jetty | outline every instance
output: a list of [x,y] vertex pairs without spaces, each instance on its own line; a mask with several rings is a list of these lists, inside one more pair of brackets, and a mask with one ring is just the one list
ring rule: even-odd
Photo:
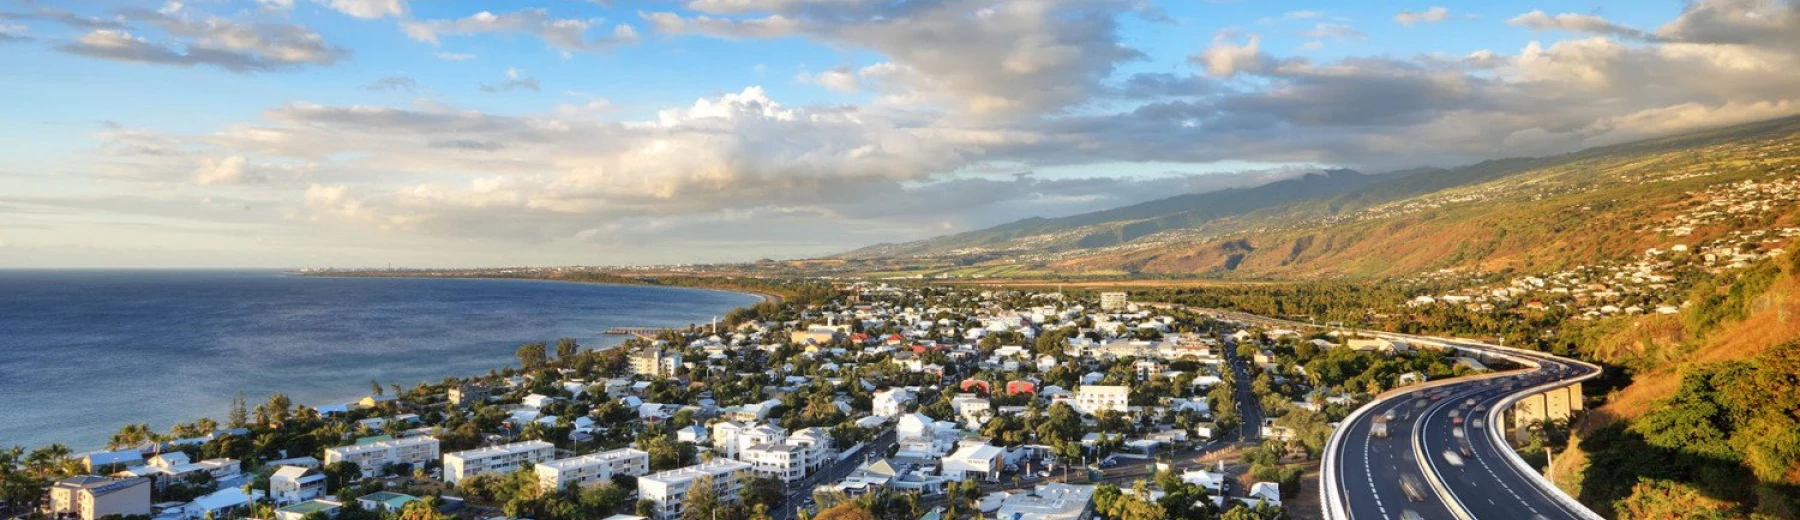
[[604,334],[613,335],[634,335],[642,337],[655,337],[667,331],[683,330],[681,328],[659,327],[613,327],[603,331]]

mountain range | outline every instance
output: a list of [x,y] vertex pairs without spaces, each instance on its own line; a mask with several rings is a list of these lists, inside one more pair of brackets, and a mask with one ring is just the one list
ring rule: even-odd
[[[1543,157],[1498,159],[1454,168],[1424,168],[1375,174],[1346,170],[1328,170],[1253,187],[1187,194],[1112,209],[1055,218],[1030,218],[990,228],[905,243],[872,245],[834,257],[903,273],[955,276],[959,273],[1066,274],[1116,274],[1253,278],[1382,277],[1445,269],[1489,269],[1543,267],[1630,255],[1663,240],[1637,230],[1644,219],[1690,201],[1689,193],[1762,175],[1792,173],[1784,159],[1800,149],[1800,118],[1790,117]],[[1703,240],[1727,228],[1696,229],[1694,240]],[[979,266],[1009,266],[1009,270],[970,271]]]

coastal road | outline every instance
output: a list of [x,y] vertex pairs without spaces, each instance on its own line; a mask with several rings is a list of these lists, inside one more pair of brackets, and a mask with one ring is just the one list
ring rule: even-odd
[[[1518,398],[1599,376],[1598,366],[1558,357],[1466,340],[1385,333],[1375,333],[1380,337],[1426,345],[1440,345],[1487,358],[1506,358],[1528,369],[1430,382],[1385,393],[1351,414],[1333,434],[1326,448],[1322,474],[1325,515],[1328,520],[1356,520],[1401,519],[1408,510],[1425,519],[1488,520],[1598,520],[1598,516],[1552,486],[1519,458],[1504,440],[1504,411]],[[1307,324],[1238,313],[1211,311],[1228,320],[1309,328]],[[1393,412],[1387,439],[1372,436],[1376,419]],[[1401,488],[1404,480],[1418,481],[1420,492],[1411,497]],[[1453,415],[1462,416],[1464,423],[1459,425]]]

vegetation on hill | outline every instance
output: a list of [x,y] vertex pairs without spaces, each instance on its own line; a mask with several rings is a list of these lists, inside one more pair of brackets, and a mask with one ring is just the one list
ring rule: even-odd
[[[1241,279],[1383,278],[1444,269],[1488,271],[1554,269],[1629,255],[1676,237],[1700,242],[1730,231],[1732,221],[1678,235],[1650,225],[1710,199],[1708,190],[1744,181],[1794,177],[1800,168],[1800,118],[1786,118],[1685,135],[1593,149],[1555,157],[1494,160],[1452,169],[1427,169],[1376,176],[1341,173],[1314,176],[1250,189],[1181,196],[1128,207],[1058,219],[1037,219],[908,244],[876,246],[844,255],[870,269],[890,274],[906,273],[908,266],[955,265],[995,269],[981,276],[1040,277],[1048,274],[1121,273],[1142,276],[1202,276]],[[1009,274],[999,266],[1022,266]]]

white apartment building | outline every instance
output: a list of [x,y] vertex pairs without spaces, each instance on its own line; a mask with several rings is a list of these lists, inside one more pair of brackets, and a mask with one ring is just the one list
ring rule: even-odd
[[1121,413],[1129,410],[1129,388],[1125,386],[1085,385],[1078,389],[1073,405],[1075,409],[1085,414],[1092,415],[1104,410],[1108,410]]
[[752,465],[740,461],[727,459],[716,459],[708,463],[665,471],[638,477],[638,487],[641,497],[654,503],[654,517],[658,520],[673,520],[681,516],[682,503],[691,485],[702,476],[711,476],[719,501],[728,503],[736,501],[746,481],[752,473]]
[[455,484],[468,477],[488,472],[507,473],[515,471],[527,462],[535,464],[550,460],[554,457],[555,449],[553,444],[543,441],[526,441],[452,453],[443,455],[443,473],[445,481],[451,484]]
[[902,415],[909,404],[916,401],[916,396],[904,388],[892,388],[885,391],[878,391],[873,395],[872,404],[872,415],[892,418]]
[[739,454],[750,447],[762,444],[783,444],[788,436],[786,430],[769,424],[747,425],[731,421],[724,421],[714,425],[711,436],[714,447],[718,449],[727,457],[740,458]]
[[328,448],[325,451],[324,463],[328,465],[339,462],[349,462],[357,464],[364,478],[371,478],[381,475],[386,467],[399,464],[409,464],[415,468],[422,467],[429,462],[440,458],[440,440],[430,436],[418,436],[390,440],[364,443]]
[[534,469],[543,490],[550,491],[561,489],[571,483],[584,487],[610,482],[617,475],[641,476],[649,473],[649,454],[645,451],[629,448],[618,449],[535,464]]
[[804,463],[809,472],[822,467],[827,463],[832,451],[832,446],[833,439],[827,430],[815,427],[809,427],[797,431],[790,435],[785,442],[789,445],[801,447],[806,459]]
[[1104,292],[1100,294],[1100,305],[1102,310],[1126,310],[1129,305],[1128,294],[1124,292]]
[[739,459],[751,465],[753,470],[759,475],[774,478],[786,483],[796,482],[805,477],[807,469],[807,455],[804,447],[786,444],[759,444],[743,450],[739,455]]

